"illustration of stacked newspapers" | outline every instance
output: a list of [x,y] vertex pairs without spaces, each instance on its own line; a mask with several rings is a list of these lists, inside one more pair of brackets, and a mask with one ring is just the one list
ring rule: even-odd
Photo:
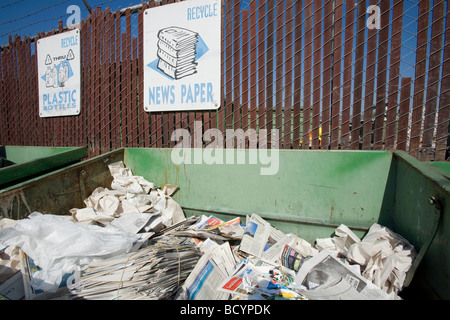
[[169,27],[158,31],[158,47],[157,56],[159,57],[158,68],[167,75],[176,80],[196,73],[197,72],[196,68],[197,64],[195,61],[196,53],[196,46],[198,39],[198,33],[179,27]]

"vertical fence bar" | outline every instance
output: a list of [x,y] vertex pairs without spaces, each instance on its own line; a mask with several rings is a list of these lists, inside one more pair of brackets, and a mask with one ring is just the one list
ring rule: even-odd
[[[27,95],[25,90],[27,81],[26,80],[26,73],[27,73],[25,69],[26,63],[25,57],[24,46],[26,43],[26,39],[20,41],[19,37],[17,45],[17,57],[18,69],[17,73],[18,89],[19,96],[20,101],[18,107],[19,110],[17,111],[19,118],[19,123],[23,124],[29,123],[25,118],[28,114],[21,111],[27,109],[26,103]],[[25,126],[20,130],[19,137],[19,142],[22,146],[24,142],[24,136],[30,128],[29,126]]]
[[333,75],[332,70],[333,46],[333,39],[334,15],[333,1],[325,1],[324,10],[324,29],[323,52],[323,71],[322,104],[322,133],[320,138],[319,145],[321,148],[328,149],[330,142],[330,120],[331,102],[333,89],[332,84],[332,79]]
[[391,150],[395,148],[395,140],[397,109],[398,103],[399,87],[400,65],[401,53],[402,39],[403,9],[404,5],[402,0],[395,1],[393,9],[392,31],[391,42],[391,48],[390,50],[391,54],[389,72],[389,81],[388,104],[386,119],[386,125],[385,148]]
[[[374,98],[374,88],[376,77],[375,70],[376,72],[377,52],[377,40],[378,30],[375,28],[368,28],[367,53],[367,59],[365,87],[365,96],[364,105],[363,122],[362,149],[367,150],[372,149],[373,121],[373,115],[375,107]],[[370,5],[376,5],[378,1],[374,0],[370,0]]]
[[429,59],[429,66],[427,86],[427,90],[424,114],[423,141],[420,160],[430,161],[434,159],[433,140],[435,125],[436,107],[437,107],[440,76],[441,69],[442,47],[444,27],[445,11],[445,1],[441,0],[435,0],[433,8],[433,20],[431,28],[432,32],[431,35]]
[[98,121],[98,117],[96,116],[97,94],[97,87],[98,65],[98,40],[98,27],[97,29],[98,14],[99,10],[97,10],[92,12],[92,30],[91,28],[92,36],[92,56],[91,79],[91,88],[89,108],[89,113],[92,117],[87,121],[88,125],[88,144],[89,142],[88,155],[90,156],[94,156],[96,155],[94,135],[95,129],[94,130],[95,125]]
[[81,59],[80,63],[81,71],[81,97],[80,112],[78,126],[78,146],[86,146],[86,127],[85,120],[87,117],[87,110],[89,95],[87,90],[90,76],[90,57],[88,48],[90,44],[90,39],[91,33],[89,32],[90,26],[90,16],[81,22],[81,28],[80,40],[81,38],[80,49]]
[[113,136],[113,147],[118,148],[123,146],[122,141],[121,129],[122,125],[122,120],[121,113],[122,115],[121,92],[121,29],[120,31],[121,26],[120,15],[118,11],[115,14],[115,68],[114,76],[115,78],[114,87],[114,111],[113,115],[114,121],[112,134]]
[[[278,0],[276,4],[276,16],[275,20],[276,24],[276,28],[275,32],[276,38],[275,51],[276,49],[275,58],[276,67],[275,74],[275,128],[279,133],[278,135],[281,140],[283,136],[282,120],[283,102],[283,89],[285,86],[285,81],[284,76],[285,72],[284,67],[284,42],[283,44],[284,37],[284,33],[283,28],[285,24],[284,9],[284,3],[282,0]],[[278,146],[283,149],[284,147],[283,139],[282,144]]]
[[295,44],[294,63],[294,77],[293,84],[294,88],[293,99],[294,108],[293,121],[293,148],[297,150],[300,146],[301,133],[300,130],[301,123],[302,101],[301,95],[302,83],[302,38],[302,21],[303,23],[302,14],[302,1],[297,1],[295,4]]
[[286,27],[285,34],[285,48],[284,48],[286,56],[285,60],[286,76],[285,81],[286,85],[284,107],[284,122],[283,135],[284,139],[283,144],[285,149],[289,149],[293,148],[292,137],[292,118],[293,104],[292,100],[293,94],[292,90],[293,86],[293,64],[292,66],[294,52],[293,25],[294,15],[293,17],[294,7],[294,0],[286,0],[285,21],[286,19],[285,26]]
[[314,46],[313,57],[314,61],[313,70],[313,90],[312,97],[313,95],[312,109],[312,128],[311,132],[312,142],[312,149],[318,149],[319,145],[319,133],[321,109],[321,92],[322,60],[322,22],[321,24],[322,16],[322,0],[314,0]]
[[6,48],[4,48],[2,52],[0,52],[0,82],[0,112],[2,115],[0,118],[0,125],[2,129],[0,132],[0,144],[6,144],[9,138],[9,134],[7,125],[8,123],[6,115],[8,106],[6,102],[6,98],[7,96],[6,92],[7,88],[6,75]]
[[5,125],[1,130],[6,133],[7,139],[3,144],[14,144],[13,137],[11,127],[13,123],[11,121],[11,110],[12,100],[11,102],[12,97],[11,90],[12,90],[11,85],[12,84],[11,77],[11,70],[12,66],[11,51],[12,51],[11,42],[10,42],[8,47],[4,49],[2,54],[2,58],[3,80],[5,85],[4,96],[3,100],[5,107],[3,111],[2,118],[5,119]]
[[303,122],[302,149],[309,149],[310,118],[311,120],[311,83],[313,62],[312,59],[312,48],[313,44],[312,31],[313,25],[312,21],[313,13],[313,1],[306,1],[305,6],[305,45],[304,57],[305,55],[304,72],[305,85],[304,87],[303,118]]
[[401,86],[399,108],[398,133],[398,137],[397,150],[407,151],[407,145],[408,127],[410,104],[411,82],[411,77],[406,77],[401,79]]
[[419,2],[419,11],[418,24],[417,39],[416,60],[415,69],[414,92],[414,97],[412,115],[410,146],[410,154],[416,158],[419,158],[419,149],[421,132],[422,116],[423,105],[424,101],[427,58],[428,28],[430,5],[430,0],[423,0]]
[[364,0],[362,3],[358,3],[357,10],[357,22],[355,58],[354,90],[354,101],[352,105],[351,139],[350,149],[359,149],[359,138],[361,118],[362,98],[363,81],[364,61],[365,32],[366,26],[366,8]]
[[241,77],[242,73],[241,68],[241,50],[240,46],[241,32],[241,24],[240,20],[241,18],[240,1],[234,0],[233,7],[233,62],[232,66],[233,70],[233,98],[232,102],[233,108],[233,121],[232,119],[233,128],[236,129],[240,128],[241,113],[242,107],[241,102],[240,104],[242,86],[241,81]]
[[149,125],[148,118],[148,114],[144,110],[144,100],[143,102],[144,92],[144,56],[143,47],[144,43],[143,32],[144,34],[143,25],[144,13],[147,8],[147,4],[144,2],[141,9],[138,14],[138,59],[138,86],[139,89],[138,94],[138,102],[139,128],[139,147],[148,147],[148,129]]
[[139,85],[138,87],[139,75],[138,52],[137,44],[138,40],[135,36],[132,40],[132,48],[133,52],[132,63],[132,75],[131,80],[132,84],[131,89],[132,90],[131,95],[131,109],[132,107],[131,116],[131,127],[130,129],[133,134],[132,136],[131,147],[138,147],[138,139],[140,131],[139,129],[138,102],[138,95]]
[[259,130],[266,128],[266,115],[265,117],[266,101],[265,97],[266,95],[266,79],[265,74],[266,70],[265,49],[265,31],[266,21],[265,23],[266,15],[266,10],[267,0],[259,0],[258,17],[259,21],[258,22],[258,81],[258,126]]
[[243,54],[242,63],[242,100],[241,107],[242,111],[241,128],[245,131],[247,131],[249,126],[249,59],[250,55],[249,44],[249,10],[247,9],[242,11],[242,56]]
[[114,82],[114,69],[115,47],[115,30],[114,17],[113,13],[109,12],[106,16],[107,28],[106,26],[107,34],[107,55],[106,60],[107,64],[106,69],[107,75],[107,98],[106,96],[107,103],[106,110],[107,132],[106,134],[108,138],[105,142],[104,148],[107,150],[113,150],[112,142],[113,122],[113,96],[114,88],[113,86]]
[[389,9],[390,3],[386,1],[381,1],[380,12],[381,10],[381,28],[379,36],[378,49],[378,59],[377,82],[375,119],[374,121],[375,125],[374,130],[374,150],[380,150],[384,148],[383,138],[384,122],[386,107],[386,91],[387,69],[388,49],[389,27]]
[[221,97],[220,106],[218,110],[213,113],[213,118],[211,122],[211,128],[217,128],[223,132],[224,132],[225,114],[225,110],[226,96],[225,98],[226,90],[226,81],[225,77],[226,73],[225,68],[226,70],[226,54],[225,56],[226,50],[226,46],[227,40],[225,32],[226,28],[226,15],[227,11],[226,8],[225,0],[221,0],[221,9],[222,14],[221,19],[221,76]]
[[250,3],[250,44],[249,50],[250,54],[250,115],[249,128],[256,131],[257,127],[257,68],[257,56],[258,52],[257,47],[257,8],[257,0],[252,0]]
[[[233,21],[232,17],[233,9],[233,5],[232,0],[226,0],[226,23],[225,27],[226,31],[226,45],[225,49],[226,55],[226,81],[225,88],[226,86],[225,97],[225,129],[232,128],[233,118],[232,112],[233,78],[232,56],[233,54]],[[224,132],[224,130],[221,131]]]
[[333,51],[333,65],[332,88],[330,88],[332,91],[331,114],[331,121],[330,148],[334,150],[338,149],[339,143],[340,121],[341,88],[341,74],[342,52],[342,37],[343,33],[342,29],[343,17],[343,0],[335,0],[334,19],[334,43],[332,53]]
[[444,161],[449,160],[448,157],[449,130],[450,92],[450,19],[450,5],[447,4],[446,23],[445,38],[443,58],[442,72],[439,107],[436,138],[436,146],[435,161]]
[[343,96],[342,117],[341,140],[341,145],[342,149],[346,149],[348,147],[350,140],[349,134],[350,130],[350,111],[352,100],[352,66],[353,50],[354,24],[355,4],[354,0],[348,0],[346,3],[346,11],[345,42],[344,46],[345,54],[344,52]]
[[107,24],[107,17],[109,14],[109,8],[107,8],[105,13],[102,12],[100,36],[101,38],[100,71],[101,80],[100,85],[99,91],[100,95],[100,104],[96,107],[100,108],[100,116],[98,121],[100,122],[99,140],[100,144],[100,153],[104,153],[110,150],[107,141],[109,122],[109,118],[107,118],[107,109],[109,108],[109,104],[107,102],[107,92],[109,85],[107,72],[107,64],[106,60],[110,61],[107,56],[108,52],[107,47],[107,39],[109,36],[109,32]]
[[267,37],[266,66],[267,87],[266,98],[266,127],[268,135],[267,140],[267,148],[271,148],[272,137],[271,133],[271,129],[273,129],[273,121],[274,105],[273,101],[274,89],[274,70],[273,72],[274,65],[274,32],[275,12],[274,1],[269,1],[268,6],[267,19],[268,17],[267,32],[268,36]]

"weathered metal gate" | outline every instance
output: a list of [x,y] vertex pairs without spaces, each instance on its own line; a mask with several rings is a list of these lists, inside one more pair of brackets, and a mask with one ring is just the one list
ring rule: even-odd
[[[82,79],[82,106],[80,116],[40,118],[38,110],[38,77],[36,55],[36,43],[38,39],[64,30],[62,20],[57,30],[31,38],[10,37],[9,45],[1,48],[0,63],[0,144],[12,145],[61,146],[88,146],[90,157],[120,147],[173,147],[177,142],[170,139],[173,130],[179,128],[198,130],[194,123],[200,120],[202,133],[211,128],[245,130],[278,129],[278,147],[286,149],[393,149],[404,150],[421,160],[446,160],[449,155],[450,53],[450,15],[448,1],[441,0],[401,1],[379,1],[331,0],[322,1],[296,0],[251,1],[223,0],[222,35],[222,104],[217,111],[146,113],[143,107],[143,13],[145,9],[178,1],[163,0],[159,3],[151,2],[116,12],[96,10],[81,23]],[[376,12],[380,11],[379,30],[369,23]]]

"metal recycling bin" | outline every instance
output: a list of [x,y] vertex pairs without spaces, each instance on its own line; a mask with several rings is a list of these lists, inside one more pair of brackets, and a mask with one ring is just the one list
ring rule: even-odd
[[435,170],[449,179],[450,179],[450,162],[448,161],[432,161],[428,162],[425,162],[429,165]]
[[[207,149],[184,149],[122,148],[81,162],[0,191],[0,200],[3,204],[0,214],[9,218],[20,219],[35,211],[47,214],[69,214],[69,209],[85,207],[83,202],[98,186],[110,187],[112,179],[108,165],[121,160],[136,175],[141,176],[158,186],[174,184],[180,187],[173,197],[182,207],[186,215],[213,215],[225,220],[256,213],[276,227],[286,233],[293,233],[313,244],[316,238],[329,237],[340,224],[345,224],[361,238],[373,223],[378,223],[398,233],[415,246],[418,254],[408,274],[402,295],[416,299],[450,299],[450,280],[448,274],[450,270],[450,184],[448,179],[430,168],[428,164],[419,161],[401,151],[253,150],[216,150],[222,159]],[[261,174],[270,166],[277,167],[269,174]]]
[[87,157],[87,151],[85,147],[56,147],[34,146],[0,146],[0,188],[4,188],[51,171],[78,162]]

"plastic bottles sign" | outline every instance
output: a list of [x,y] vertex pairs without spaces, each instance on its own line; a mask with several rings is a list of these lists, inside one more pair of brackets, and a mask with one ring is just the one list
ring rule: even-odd
[[198,0],[196,1],[188,1],[150,8],[144,12],[144,109],[150,112],[219,109],[221,96],[221,62],[220,58],[221,50],[221,0]]
[[39,38],[37,46],[39,93],[39,111],[40,117],[51,117],[77,115],[80,113],[80,33],[78,28],[74,30],[40,39]]

